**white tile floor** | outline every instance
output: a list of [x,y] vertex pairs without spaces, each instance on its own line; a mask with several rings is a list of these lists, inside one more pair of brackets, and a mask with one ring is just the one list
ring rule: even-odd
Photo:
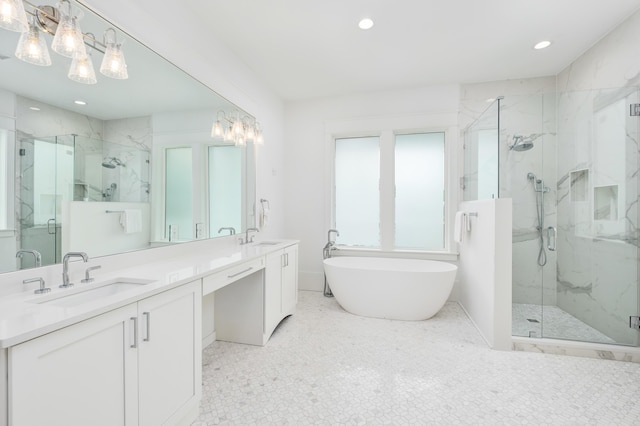
[[264,348],[216,341],[203,352],[203,398],[200,418],[192,425],[249,425],[278,424],[301,425],[417,424],[602,425],[640,425],[640,364],[525,352],[504,352],[489,350],[457,303],[448,303],[439,314],[427,321],[409,322],[365,318],[352,315],[342,310],[333,299],[323,297],[321,293],[302,291],[299,298],[298,312],[281,324]]

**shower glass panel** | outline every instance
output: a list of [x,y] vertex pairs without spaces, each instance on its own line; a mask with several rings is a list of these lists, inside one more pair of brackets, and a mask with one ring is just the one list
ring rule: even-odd
[[500,104],[501,100],[497,98],[483,113],[480,117],[464,131],[464,172],[462,184],[464,201],[495,198],[499,197],[499,175],[500,171],[499,156]]
[[[640,118],[630,114],[633,105],[639,102],[638,88],[620,88],[504,98],[505,111],[501,120],[506,124],[501,145],[502,181],[501,196],[512,197],[513,204],[513,335],[638,346],[639,332],[629,327],[630,317],[639,315],[638,188],[640,163],[638,145]],[[509,149],[509,145],[518,141],[517,135],[533,144],[527,149]]]
[[[61,228],[62,206],[64,202],[70,200],[73,189],[74,163],[74,145],[72,136],[59,136],[47,138],[25,138],[20,141],[20,148],[19,155],[21,180],[19,213],[20,229],[20,247],[24,249],[36,250],[41,253],[42,265],[54,264],[61,261]],[[20,259],[21,268],[34,266],[23,264],[26,260]]]

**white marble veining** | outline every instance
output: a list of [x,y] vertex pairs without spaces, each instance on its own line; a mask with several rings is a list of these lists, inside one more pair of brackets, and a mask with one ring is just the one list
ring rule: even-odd
[[[207,250],[208,245],[214,246],[215,241],[204,241],[199,244],[184,245],[184,250],[180,255],[162,258],[124,269],[107,270],[107,268],[96,271],[96,285],[107,280],[126,278],[149,280],[154,282],[112,296],[71,307],[56,306],[52,304],[38,304],[38,301],[66,293],[72,293],[83,286],[78,282],[81,275],[76,272],[75,277],[76,287],[69,289],[58,289],[59,282],[46,282],[53,291],[43,296],[34,296],[33,291],[38,285],[31,284],[20,291],[0,298],[0,348],[8,347],[131,303],[224,269],[251,260],[296,242],[283,240],[273,245],[252,244]],[[0,286],[8,285],[3,281],[13,279],[10,274],[0,277]],[[70,267],[77,271],[82,263],[72,262]]]
[[433,319],[425,321],[398,321],[358,317],[345,312],[333,299],[323,297],[321,293],[301,291],[297,313],[282,322],[265,347],[258,347],[217,341],[203,351],[203,394],[200,416],[193,426],[288,424],[303,425],[486,424],[576,425],[580,424],[633,425],[640,419],[640,406],[636,402],[640,386],[640,364],[516,351],[495,351],[488,348],[458,304],[449,302]]

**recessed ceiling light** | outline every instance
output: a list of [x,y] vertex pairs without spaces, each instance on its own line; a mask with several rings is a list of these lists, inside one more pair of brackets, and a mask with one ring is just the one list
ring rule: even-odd
[[361,20],[358,25],[360,29],[367,30],[373,27],[374,23],[371,19],[367,18],[365,18]]
[[552,42],[548,41],[541,41],[534,46],[534,49],[538,50],[546,48],[550,46]]
[[487,101],[485,102],[489,103],[493,102],[497,99],[493,98],[489,98],[485,100]]
[[86,105],[87,103],[85,101],[79,100],[75,100],[74,103],[78,105]]
[[35,111],[40,111],[41,109],[37,107],[33,106],[29,107],[30,110]]

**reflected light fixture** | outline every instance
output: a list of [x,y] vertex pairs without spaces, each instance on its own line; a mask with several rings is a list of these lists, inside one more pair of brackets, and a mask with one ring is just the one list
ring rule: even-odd
[[[82,52],[78,52],[74,55],[68,74],[68,78],[74,81],[85,84],[96,84],[97,82],[96,76],[91,56],[91,47],[83,54]],[[86,35],[91,36],[95,41],[95,37],[90,33]]]
[[15,53],[15,56],[19,59],[25,62],[40,66],[50,66],[52,62],[50,56],[47,46],[46,41],[40,32],[40,30],[33,20],[32,20],[27,31],[23,32],[20,37]]
[[[61,12],[61,17],[58,23],[52,43],[51,48],[59,54],[66,57],[73,58],[76,53],[86,54],[84,42],[84,36],[80,29],[77,17],[71,15],[71,5],[69,0],[63,0],[58,4],[58,8]],[[67,12],[62,12],[64,3],[67,5]]]
[[228,116],[222,109],[217,114],[216,120],[212,127],[211,136],[213,138],[220,139],[226,142],[232,143],[237,146],[245,146],[249,142],[262,145],[264,143],[261,130],[260,125],[252,116],[241,116],[240,111],[236,111]]
[[106,46],[106,50],[101,64],[100,71],[105,76],[116,79],[127,79],[128,77],[127,67],[122,49],[122,42],[118,43],[116,39],[116,33],[114,28],[108,28],[104,33],[104,43]]
[[29,26],[22,0],[0,0],[0,27],[11,31],[20,32],[25,32],[29,30]]
[[78,105],[86,105],[87,103],[87,102],[80,100],[75,100],[74,103]]

